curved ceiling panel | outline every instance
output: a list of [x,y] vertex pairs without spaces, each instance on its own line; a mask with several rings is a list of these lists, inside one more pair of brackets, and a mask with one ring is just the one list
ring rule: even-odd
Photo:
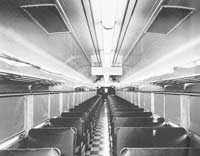
[[[194,7],[194,11],[192,15],[187,18],[182,24],[169,34],[166,35],[150,33],[144,33],[136,45],[134,47],[134,42],[128,46],[126,50],[131,52],[130,53],[124,63],[124,68],[126,68],[125,72],[123,76],[123,80],[134,79],[134,78],[143,77],[147,76],[147,72],[151,75],[155,75],[159,72],[161,73],[165,71],[168,72],[175,66],[181,65],[184,61],[187,62],[190,60],[199,58],[197,47],[199,46],[199,39],[200,37],[198,31],[198,27],[200,27],[200,23],[198,19],[200,18],[200,11],[199,13],[200,6],[200,2],[195,0],[182,0],[176,1],[169,0],[171,1],[167,1],[162,5],[169,5],[183,7],[190,7],[188,8]],[[132,45],[133,50],[129,49]],[[162,72],[159,68],[163,68]],[[134,36],[138,38],[138,35]]]
[[[20,7],[16,5],[16,1],[12,0],[2,0],[0,3],[0,17],[2,22],[0,24],[0,38],[1,46],[0,44],[1,53],[5,53],[10,56],[17,58],[38,66],[46,70],[57,73],[62,74],[67,77],[85,81],[90,82],[89,79],[82,75],[89,75],[90,71],[85,69],[81,75],[77,71],[86,66],[90,65],[90,63],[84,55],[80,49],[78,45],[74,40],[71,33],[60,33],[51,35],[42,30]],[[70,62],[78,62],[72,66],[69,68]],[[69,57],[73,57],[73,59],[69,59]],[[76,71],[74,70],[79,69]]]
[[87,55],[89,58],[93,55],[94,55],[96,50],[91,38],[91,34],[90,34],[86,19],[84,12],[82,2],[81,4],[81,0],[77,1],[71,0],[62,0],[63,9],[64,9],[72,25],[80,40],[82,45],[86,51]]
[[[149,1],[143,0],[139,0],[137,3],[134,13],[132,17],[126,33],[122,44],[121,49],[117,49],[120,50],[119,55],[123,55],[123,61],[124,59],[128,53],[133,44],[137,41],[138,37],[142,31],[145,25],[148,18],[149,17],[152,10],[157,1],[158,0],[147,0]],[[125,31],[126,30],[123,30],[123,34]],[[128,24],[127,21],[126,24]],[[130,15],[130,10],[129,13]],[[127,17],[129,17],[128,15]],[[121,38],[120,40],[122,40]]]
[[173,71],[173,68],[181,65],[192,60],[198,59],[200,56],[198,51],[200,43],[200,39],[199,32],[200,23],[198,19],[200,18],[200,12],[198,11],[200,7],[200,3],[196,8],[197,10],[183,23],[179,27],[169,34],[167,35],[156,34],[150,33],[146,33],[134,49],[124,65],[132,67],[124,75],[124,80],[128,78],[139,77],[146,77],[148,72],[149,76],[161,74],[167,72]]

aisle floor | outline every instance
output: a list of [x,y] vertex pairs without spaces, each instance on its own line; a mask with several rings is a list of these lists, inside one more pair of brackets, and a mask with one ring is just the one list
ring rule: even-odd
[[91,143],[90,143],[88,151],[86,152],[86,156],[110,156],[110,145],[109,130],[109,126],[108,109],[106,103],[106,101],[102,106],[100,113],[99,118],[97,122],[97,127],[95,129],[94,133],[92,137]]

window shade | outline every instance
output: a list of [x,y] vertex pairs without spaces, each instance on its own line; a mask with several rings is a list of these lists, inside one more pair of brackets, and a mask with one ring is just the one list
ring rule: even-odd
[[199,136],[200,134],[200,112],[199,114],[200,106],[200,97],[195,96],[191,96],[190,99],[190,130],[198,134]]
[[180,107],[180,96],[178,95],[166,95],[165,98],[165,115],[166,115],[165,117],[169,120],[177,124],[180,124],[180,112],[181,114]]
[[144,93],[140,93],[140,106],[141,108],[145,108],[145,104],[144,100],[145,96],[144,98]]
[[145,100],[144,98],[145,105],[145,109],[149,111],[151,111],[151,94],[149,93],[145,93]]
[[134,104],[138,105],[138,93],[136,91],[134,94]]
[[33,117],[34,115],[33,121],[34,125],[38,124],[47,119],[48,119],[48,95],[35,95],[34,98],[34,113]]
[[164,95],[162,94],[155,94],[154,100],[154,104],[155,114],[160,115],[158,116],[164,117]]
[[63,94],[63,111],[69,111],[69,94],[65,93],[67,94]]
[[70,109],[74,107],[74,93],[69,93],[69,107]]
[[0,100],[0,138],[0,142],[7,138],[16,134],[24,130],[24,97],[22,96],[19,96],[15,97],[1,97]]
[[59,107],[59,94],[51,94],[50,97],[51,97],[50,104],[50,117],[54,117],[59,115],[60,114]]

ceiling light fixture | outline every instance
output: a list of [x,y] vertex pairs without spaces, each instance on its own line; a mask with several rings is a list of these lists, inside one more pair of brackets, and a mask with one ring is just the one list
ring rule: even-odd
[[114,25],[115,19],[114,21],[115,17],[115,11],[116,5],[115,1],[117,0],[102,0],[102,23],[104,28],[108,29],[112,29]]
[[[116,0],[91,0],[91,2],[94,14],[94,17],[97,24],[101,23],[102,43],[102,48],[103,50],[101,54],[102,56],[103,67],[111,67],[112,59],[112,46],[113,42],[114,30],[115,23],[117,12],[117,4],[120,3]],[[109,73],[108,73],[104,75],[104,82],[107,86],[108,83],[110,83],[109,77]],[[100,21],[102,22],[99,22]]]

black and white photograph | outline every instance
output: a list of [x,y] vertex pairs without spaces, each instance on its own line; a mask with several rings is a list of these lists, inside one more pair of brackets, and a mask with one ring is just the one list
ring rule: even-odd
[[200,156],[200,0],[0,0],[0,156]]

